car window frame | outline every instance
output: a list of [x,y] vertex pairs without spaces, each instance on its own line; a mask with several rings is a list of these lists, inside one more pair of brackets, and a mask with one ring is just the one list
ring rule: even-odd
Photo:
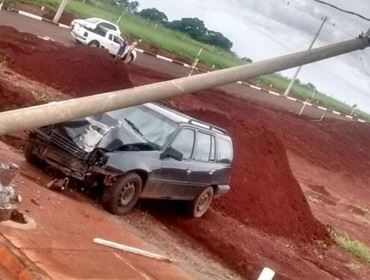
[[192,161],[193,159],[194,152],[196,143],[196,135],[197,131],[192,127],[188,126],[180,126],[176,133],[175,131],[173,138],[168,141],[169,142],[165,149],[172,148],[172,145],[174,141],[175,141],[177,137],[181,132],[181,131],[185,129],[192,130],[194,133],[194,138],[193,145],[191,153],[191,156],[188,158],[184,158],[181,160],[186,161]]
[[[193,153],[192,160],[196,162],[214,163],[217,161],[212,161],[210,160],[211,150],[211,141],[210,144],[208,160],[202,160],[196,159],[194,158],[196,145],[197,145],[198,138],[197,135],[198,133],[202,133],[208,135],[212,140],[212,137],[215,137],[215,135],[206,130],[204,130],[194,129],[196,130],[195,141],[193,149]],[[216,139],[215,140],[216,142]],[[216,155],[217,157],[217,154]]]
[[[122,42],[123,42],[123,40],[120,36],[113,34],[112,41],[113,42],[116,44],[121,45],[121,41]],[[115,41],[116,37],[120,42],[119,42]]]
[[[218,164],[231,165],[233,161],[234,157],[233,145],[232,140],[227,138],[216,136],[215,139],[216,157],[215,161],[214,162]],[[223,140],[229,143],[230,144],[231,152],[231,158],[230,162],[226,163],[227,162],[222,162],[219,160],[218,153],[218,148],[217,139]]]

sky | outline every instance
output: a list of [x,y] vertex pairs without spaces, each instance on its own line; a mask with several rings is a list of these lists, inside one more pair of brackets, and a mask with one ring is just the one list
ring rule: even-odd
[[[197,17],[205,22],[206,28],[221,32],[234,43],[232,50],[242,57],[248,57],[255,61],[262,60],[307,49],[319,27],[323,16],[328,16],[329,20],[325,25],[314,47],[321,46],[353,38],[370,28],[370,22],[361,19],[351,15],[340,12],[329,7],[310,0],[189,0],[185,1],[163,0],[137,0],[140,4],[139,9],[155,7],[166,14],[170,21],[187,17]],[[303,67],[298,77],[301,81],[313,83],[319,91],[345,102],[350,105],[356,104],[360,109],[370,113],[370,48],[362,51],[358,51],[308,65]],[[370,17],[370,1],[366,0],[326,0],[340,7]],[[296,69],[292,69],[280,72],[285,76],[292,77]]]

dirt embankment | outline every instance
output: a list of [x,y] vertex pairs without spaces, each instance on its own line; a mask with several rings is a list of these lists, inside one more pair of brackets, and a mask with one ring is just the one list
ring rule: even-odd
[[6,65],[21,74],[52,87],[72,96],[81,96],[132,87],[133,86],[129,78],[126,65],[120,61],[112,59],[107,51],[95,48],[87,48],[82,46],[68,47],[48,41],[40,40],[38,37],[31,34],[21,33],[10,27],[0,27],[0,58],[5,59]]

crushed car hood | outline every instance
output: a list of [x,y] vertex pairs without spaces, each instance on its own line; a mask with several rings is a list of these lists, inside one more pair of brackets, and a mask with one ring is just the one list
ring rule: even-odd
[[94,148],[101,148],[109,151],[113,151],[125,145],[140,144],[149,144],[126,123],[122,123],[106,114],[98,114],[100,115],[91,116],[86,118],[65,122],[56,126],[54,130],[58,133],[66,136],[75,143],[78,147],[87,152],[91,152]]

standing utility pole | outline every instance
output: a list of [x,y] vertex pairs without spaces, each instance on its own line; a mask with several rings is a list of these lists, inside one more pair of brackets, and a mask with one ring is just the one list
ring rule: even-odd
[[[321,19],[323,20],[315,36],[308,49],[308,50],[312,49],[313,46],[319,35],[320,34],[323,27],[326,22],[329,18],[326,16]],[[295,82],[300,71],[302,67],[303,66],[299,66],[291,81],[286,90],[284,94],[286,96],[288,96],[291,89]]]
[[68,2],[68,0],[62,0],[62,1],[57,11],[53,20],[53,22],[58,23],[63,12]]

